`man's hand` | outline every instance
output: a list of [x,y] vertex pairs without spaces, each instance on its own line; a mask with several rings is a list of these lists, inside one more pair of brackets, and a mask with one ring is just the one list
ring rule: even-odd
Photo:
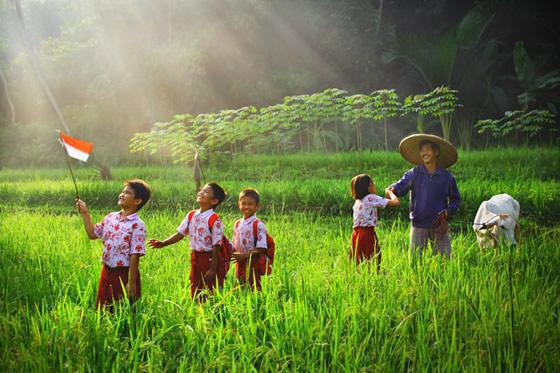
[[88,209],[86,203],[83,201],[79,199],[75,199],[75,206],[80,214],[83,215],[88,213]]
[[392,188],[386,188],[385,191],[386,196],[390,198],[391,197],[391,193],[394,193],[394,189]]
[[439,214],[444,216],[442,217],[447,220],[448,218],[448,211],[446,209],[442,210]]
[[163,248],[165,245],[163,241],[153,239],[148,241],[148,245],[150,248],[155,249]]

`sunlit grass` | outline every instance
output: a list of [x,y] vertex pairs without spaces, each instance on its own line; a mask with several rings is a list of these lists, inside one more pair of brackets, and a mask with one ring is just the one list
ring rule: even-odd
[[[200,306],[189,298],[189,253],[187,240],[163,250],[151,250],[141,259],[142,295],[134,314],[125,304],[112,316],[95,311],[94,304],[100,270],[101,242],[87,240],[80,218],[72,208],[73,187],[65,170],[0,170],[0,370],[5,371],[217,370],[366,371],[442,370],[449,371],[494,371],[499,370],[556,371],[560,360],[560,254],[558,250],[560,198],[557,184],[557,149],[526,149],[517,154],[510,150],[462,154],[462,160],[472,160],[454,168],[464,203],[453,223],[453,256],[448,260],[428,254],[422,258],[412,257],[408,249],[408,225],[406,203],[399,209],[381,211],[378,232],[383,254],[381,274],[366,265],[358,269],[348,264],[352,201],[348,194],[348,179],[358,172],[369,172],[381,188],[397,179],[408,166],[395,154],[371,153],[318,156],[260,157],[234,160],[229,167],[211,169],[212,178],[223,184],[231,196],[219,210],[230,236],[236,218],[235,195],[242,187],[253,186],[261,190],[263,209],[259,214],[276,240],[277,255],[273,274],[263,280],[263,293],[257,294],[237,288],[231,269],[224,290]],[[93,219],[98,222],[106,213],[116,209],[116,196],[125,178],[145,177],[154,187],[154,199],[140,214],[147,224],[149,238],[163,238],[174,232],[181,219],[195,204],[189,169],[152,167],[114,168],[115,182],[104,182],[84,169],[77,171],[82,197],[89,203]],[[521,201],[523,235],[519,249],[479,250],[469,224],[481,200],[506,191]],[[513,336],[510,328],[511,306],[508,284],[508,260],[512,255],[515,315]],[[235,170],[245,167],[253,177],[245,179]]]

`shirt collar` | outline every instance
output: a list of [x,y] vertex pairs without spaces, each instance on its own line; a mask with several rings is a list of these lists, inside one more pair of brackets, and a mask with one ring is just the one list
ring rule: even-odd
[[251,223],[255,220],[257,219],[256,214],[254,214],[248,218],[243,217],[242,219],[242,223],[246,224],[250,224]]
[[203,212],[202,213],[200,209],[198,209],[198,212],[200,216],[205,218],[205,217],[209,216],[214,213],[214,210],[212,208],[207,210]]
[[[438,175],[442,174],[444,169],[438,166],[437,165],[432,175]],[[427,175],[431,175],[430,174],[427,169],[425,165],[424,164],[420,165],[420,167],[421,171]]]
[[121,219],[122,215],[122,211],[118,211],[120,212],[117,212],[117,217],[118,215],[119,220],[137,220],[138,219],[138,215],[139,214],[135,213],[128,215],[122,219]]

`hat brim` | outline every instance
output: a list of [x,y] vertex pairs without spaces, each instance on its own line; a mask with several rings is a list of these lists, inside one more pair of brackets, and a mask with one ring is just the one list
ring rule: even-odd
[[440,149],[437,161],[438,166],[445,168],[449,168],[456,163],[458,158],[457,149],[448,141],[438,136],[429,134],[414,134],[405,138],[400,142],[399,147],[400,152],[404,159],[416,165],[424,164],[420,156],[419,145],[422,141],[429,141],[439,145]]

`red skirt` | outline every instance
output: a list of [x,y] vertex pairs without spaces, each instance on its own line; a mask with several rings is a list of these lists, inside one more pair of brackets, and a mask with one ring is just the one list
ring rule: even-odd
[[191,251],[191,266],[189,280],[190,278],[190,294],[193,299],[204,289],[208,289],[211,293],[216,285],[216,278],[217,278],[219,288],[222,288],[224,283],[226,272],[226,268],[225,263],[219,255],[219,260],[217,274],[214,278],[207,282],[204,280],[204,276],[211,266],[212,258],[212,252],[203,252]]
[[[248,280],[251,289],[256,288],[259,292],[261,289],[261,277],[264,273],[263,268],[266,264],[262,254],[256,254],[251,257],[250,264],[249,263],[249,259],[236,263],[236,277],[241,284],[246,284]],[[247,267],[250,266],[250,272],[248,277],[247,275]]]
[[377,236],[374,227],[354,227],[352,234],[352,246],[350,252],[350,259],[355,260],[357,264],[365,260],[369,260],[375,257],[377,262],[378,271],[379,270],[381,259],[381,251],[379,245]]
[[[124,290],[128,282],[129,267],[121,267],[111,268],[104,264],[100,276],[96,301],[96,306],[99,307],[101,306],[110,308],[114,302],[124,298]],[[141,296],[141,286],[140,273],[138,273],[136,289],[135,299],[131,300],[132,303]]]

